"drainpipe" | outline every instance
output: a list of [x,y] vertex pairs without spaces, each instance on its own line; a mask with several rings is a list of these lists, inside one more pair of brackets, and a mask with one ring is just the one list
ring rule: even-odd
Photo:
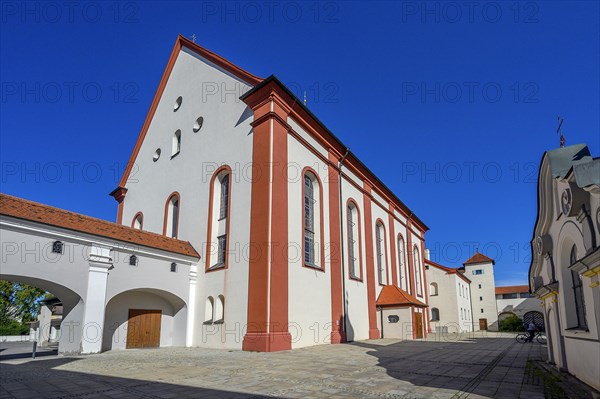
[[343,223],[344,208],[343,204],[342,189],[342,169],[343,163],[349,153],[349,148],[346,148],[344,156],[341,159],[338,164],[338,184],[340,207],[340,236],[341,258],[342,279],[343,309],[343,327],[346,343],[348,339],[347,332],[347,302],[345,284],[345,261],[344,246]]

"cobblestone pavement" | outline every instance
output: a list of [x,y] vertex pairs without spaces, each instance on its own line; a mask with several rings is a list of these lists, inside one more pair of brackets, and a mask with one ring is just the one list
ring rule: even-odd
[[351,344],[324,345],[276,353],[261,353],[193,348],[170,348],[118,351],[89,356],[5,360],[0,363],[0,398],[202,398],[207,397],[255,398],[270,397],[303,398],[462,398],[544,398],[544,378],[531,378],[531,365],[546,358],[546,347],[537,343],[518,344],[512,335],[491,335],[471,334],[447,339],[431,335],[427,341],[401,341],[388,339],[356,342]]

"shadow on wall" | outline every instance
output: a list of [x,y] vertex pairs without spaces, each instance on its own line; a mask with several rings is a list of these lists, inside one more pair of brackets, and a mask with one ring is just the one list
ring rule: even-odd
[[[44,398],[70,396],[74,390],[79,398],[88,396],[103,397],[108,394],[112,397],[141,398],[156,397],[189,397],[196,398],[200,397],[213,398],[221,397],[232,398],[248,398],[254,395],[247,393],[212,389],[149,381],[98,375],[59,370],[55,368],[79,360],[72,358],[57,358],[50,360],[42,360],[17,364],[2,364],[0,374],[3,380],[9,375],[12,381],[29,381],[33,383],[27,385],[31,397]],[[4,388],[10,396],[12,390],[23,391],[23,383],[5,385]],[[56,386],[48,385],[52,381],[61,381]],[[37,376],[36,379],[31,379],[32,375]],[[175,392],[177,396],[172,396]]]

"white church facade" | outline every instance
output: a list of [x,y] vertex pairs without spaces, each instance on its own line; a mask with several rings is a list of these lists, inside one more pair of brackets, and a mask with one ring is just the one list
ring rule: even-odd
[[[392,286],[398,293],[387,305],[409,310],[402,326],[414,338],[425,337],[430,329],[428,285],[424,262],[426,225],[290,92],[276,77],[259,78],[181,36],[176,43],[122,179],[111,195],[118,201],[117,223],[88,231],[85,217],[73,225],[53,225],[48,219],[6,210],[4,202],[16,207],[42,207],[48,215],[62,211],[9,196],[2,196],[2,240],[29,241],[27,224],[35,223],[63,233],[65,242],[81,243],[89,249],[78,280],[86,286],[53,293],[65,303],[64,321],[77,314],[77,322],[106,326],[141,326],[153,346],[183,345],[258,351],[276,351],[319,344],[378,338],[382,335],[376,305],[383,289]],[[63,352],[77,351],[78,344],[84,353],[132,346],[125,327],[117,339],[105,328],[99,343],[83,345],[85,333]],[[10,279],[39,283],[51,280],[51,275],[18,276],[26,265],[16,256],[2,263]],[[38,239],[51,246],[54,232],[46,232]],[[72,304],[60,297],[80,289]],[[135,254],[139,267],[126,263]],[[116,304],[115,312],[108,312],[110,303]],[[42,283],[50,292],[57,287]]]
[[559,368],[567,371],[596,389],[600,389],[600,279],[600,159],[592,157],[587,146],[582,143],[545,152],[540,163],[538,182],[538,213],[531,243],[532,260],[529,272],[530,289],[542,302],[548,340],[549,361]]

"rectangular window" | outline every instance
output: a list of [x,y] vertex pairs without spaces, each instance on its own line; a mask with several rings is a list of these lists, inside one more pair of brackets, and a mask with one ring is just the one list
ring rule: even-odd
[[229,180],[229,174],[226,174],[221,181],[221,186],[220,205],[219,220],[227,218],[228,210],[228,202]]
[[484,309],[481,309],[481,313],[484,313]]
[[578,272],[571,270],[572,280],[573,285],[572,286],[576,311],[577,319],[577,327],[583,329],[587,329],[587,323],[585,310],[585,306],[583,294],[583,286],[581,278]]
[[226,246],[227,240],[226,235],[222,235],[222,236],[217,237],[218,241],[218,248],[217,265],[225,265],[226,255]]
[[176,271],[177,273],[177,264],[175,263],[171,263],[170,267],[170,271],[175,273]]
[[484,273],[485,272],[481,269],[476,269],[478,270],[473,270],[472,274],[475,275],[483,275]]
[[484,300],[483,299],[481,295],[480,297],[480,301]]
[[179,205],[178,200],[179,199],[175,198],[172,201],[172,217],[171,224],[172,222],[171,229],[171,237],[175,238],[177,237],[178,223],[178,217]]
[[313,182],[311,178],[307,176],[304,176],[304,263],[315,267],[315,253],[314,210],[314,206],[315,204]]
[[481,283],[480,285],[479,283],[478,288],[481,289],[482,287]]

